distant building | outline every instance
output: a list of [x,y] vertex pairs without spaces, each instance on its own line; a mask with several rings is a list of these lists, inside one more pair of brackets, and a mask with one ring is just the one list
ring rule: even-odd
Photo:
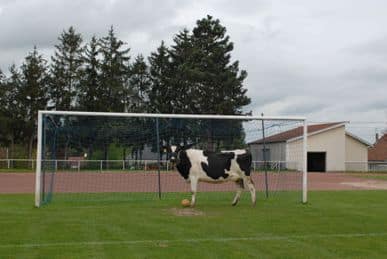
[[132,152],[132,153],[127,155],[126,158],[126,159],[131,160],[157,160],[158,158],[158,153],[153,151],[151,146],[147,145],[145,145],[141,148],[143,149],[138,149],[137,152]]
[[385,133],[382,137],[378,138],[373,146],[369,149],[368,154],[368,160],[371,162],[387,162],[387,133]]
[[[316,171],[320,172],[333,171],[367,171],[368,151],[369,143],[354,135],[346,131],[344,122],[329,123],[310,125],[308,127],[307,163],[308,171]],[[266,149],[265,153],[266,161],[285,161],[287,169],[302,169],[302,144],[303,126],[280,133],[265,138]],[[263,161],[263,138],[249,143],[249,146],[253,156],[253,160],[258,161]]]
[[69,157],[68,158],[69,164],[71,168],[79,168],[80,166],[80,161],[84,161],[85,159],[85,157],[83,156],[71,156]]

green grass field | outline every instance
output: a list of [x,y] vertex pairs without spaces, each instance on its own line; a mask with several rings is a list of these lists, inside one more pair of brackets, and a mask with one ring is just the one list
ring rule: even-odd
[[[82,202],[78,200],[60,200],[39,209],[32,207],[33,199],[32,195],[0,195],[0,258],[387,258],[387,191],[336,191],[334,192],[309,192],[309,203],[305,205],[298,203],[295,194],[287,193],[288,198],[279,197],[266,200],[259,193],[257,207],[251,207],[246,192],[240,204],[236,207],[231,207],[229,197],[222,196],[204,198],[206,194],[201,194],[198,198],[198,204],[195,210],[179,208],[179,201],[182,197],[160,200],[133,200],[129,202],[92,200]],[[193,212],[201,215],[179,216],[175,214]]]

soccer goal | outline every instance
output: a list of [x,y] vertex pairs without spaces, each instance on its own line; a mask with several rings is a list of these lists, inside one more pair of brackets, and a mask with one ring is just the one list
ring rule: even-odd
[[[301,202],[307,202],[307,173],[306,169],[307,123],[305,117],[279,117],[240,115],[196,115],[174,114],[119,113],[61,111],[38,111],[38,129],[35,197],[35,206],[39,207],[52,201],[83,202],[109,202],[153,200],[186,197],[190,192],[190,186],[178,173],[169,160],[169,154],[166,147],[170,145],[193,145],[193,148],[216,152],[239,149],[249,149],[252,155],[251,173],[258,195],[258,200],[274,197],[294,197]],[[235,184],[230,182],[220,184],[198,183],[198,193],[208,199],[223,199],[227,195],[232,195],[235,191]]]

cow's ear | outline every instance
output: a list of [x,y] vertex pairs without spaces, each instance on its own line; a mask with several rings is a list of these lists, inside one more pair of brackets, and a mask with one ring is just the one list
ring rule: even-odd
[[179,152],[180,150],[184,150],[184,146],[182,144],[178,144],[177,146],[176,144],[176,152]]
[[164,153],[170,153],[171,148],[169,147],[171,146],[163,145],[161,148],[161,152]]
[[185,145],[183,148],[183,150],[186,150],[191,148],[197,143],[190,143],[192,144]]

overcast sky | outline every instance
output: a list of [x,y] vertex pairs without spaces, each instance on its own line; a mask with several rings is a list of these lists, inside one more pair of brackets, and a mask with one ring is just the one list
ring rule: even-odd
[[71,0],[0,0],[0,68],[4,71],[13,63],[19,66],[23,58],[35,45],[48,58],[61,31],[72,25],[83,35],[86,42],[92,35],[105,36],[110,25],[115,26],[118,37],[126,42],[131,49],[132,56],[140,53],[147,55],[159,45],[161,40],[170,43],[173,35],[183,28],[192,29],[196,20],[209,14],[221,20],[235,45],[233,58],[240,61],[240,67],[248,71],[248,77],[245,84],[253,103],[245,110],[253,110],[255,116],[263,112],[267,115],[298,115],[307,116],[310,121],[372,121],[378,124],[359,124],[359,128],[369,128],[368,133],[360,133],[367,138],[376,131],[372,128],[386,126],[387,116],[387,1],[381,0],[339,0],[294,0],[290,1],[272,0],[249,0],[245,1],[225,0],[197,1],[169,0],[152,1],[88,0],[81,1]]

